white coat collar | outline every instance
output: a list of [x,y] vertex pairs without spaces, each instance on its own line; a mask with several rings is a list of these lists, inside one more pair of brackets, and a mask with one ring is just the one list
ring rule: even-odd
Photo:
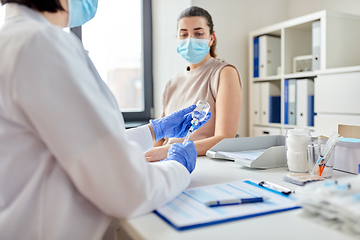
[[7,3],[6,6],[6,15],[5,19],[6,21],[17,17],[23,17],[35,20],[41,22],[45,24],[51,24],[49,21],[38,12],[26,6],[20,4],[14,3]]

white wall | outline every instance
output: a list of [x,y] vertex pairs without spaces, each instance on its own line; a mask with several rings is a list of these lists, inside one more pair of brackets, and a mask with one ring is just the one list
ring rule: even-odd
[[323,10],[346,13],[351,14],[360,15],[360,0],[288,0],[288,17],[289,19],[297,17],[311,13]]
[[174,75],[184,70],[187,66],[186,61],[182,59],[180,55],[176,52],[177,44],[176,36],[177,32],[177,19],[181,12],[183,10],[191,6],[191,0],[152,0],[153,28],[153,68],[154,90],[154,114],[156,118],[160,117],[162,109],[162,105],[161,101],[163,92],[166,84]]

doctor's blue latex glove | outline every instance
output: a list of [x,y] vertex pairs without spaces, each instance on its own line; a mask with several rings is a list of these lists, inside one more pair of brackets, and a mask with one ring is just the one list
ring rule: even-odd
[[193,141],[187,141],[184,145],[180,143],[176,143],[172,144],[169,150],[168,149],[167,157],[164,161],[170,160],[174,160],[180,163],[186,167],[190,174],[194,169],[196,164],[197,152],[194,144]]
[[[174,138],[181,138],[185,137],[188,131],[191,126],[192,116],[190,113],[196,108],[195,104],[183,109],[175,112],[169,115],[159,119],[149,120],[152,124],[154,130],[155,136],[155,142],[165,137]],[[195,127],[194,130],[198,129],[204,125],[211,117],[211,113],[209,111],[207,115],[203,121],[198,123]]]

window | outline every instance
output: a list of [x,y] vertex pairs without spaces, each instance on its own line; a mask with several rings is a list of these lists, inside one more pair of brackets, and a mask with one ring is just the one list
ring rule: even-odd
[[5,19],[5,9],[6,7],[1,5],[0,3],[0,29],[4,23]]
[[152,90],[152,59],[151,54],[152,48],[151,25],[151,1],[147,0],[113,0],[109,1],[99,1],[98,11],[94,19],[85,24],[80,28],[71,29],[79,35],[80,35],[84,46],[102,78],[107,84],[113,93],[123,114],[126,121],[148,121],[151,116],[151,108],[153,107]]

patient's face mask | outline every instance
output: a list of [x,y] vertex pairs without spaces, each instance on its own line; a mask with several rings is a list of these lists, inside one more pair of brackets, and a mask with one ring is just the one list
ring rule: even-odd
[[94,17],[97,10],[98,2],[98,0],[68,0],[69,16],[68,28],[69,27],[75,27],[83,25],[85,23],[90,20]]
[[202,39],[190,38],[191,37],[182,40],[178,40],[178,44],[177,51],[185,60],[193,64],[196,64],[201,62],[205,57],[209,51],[210,49],[208,44],[211,38],[209,39]]

